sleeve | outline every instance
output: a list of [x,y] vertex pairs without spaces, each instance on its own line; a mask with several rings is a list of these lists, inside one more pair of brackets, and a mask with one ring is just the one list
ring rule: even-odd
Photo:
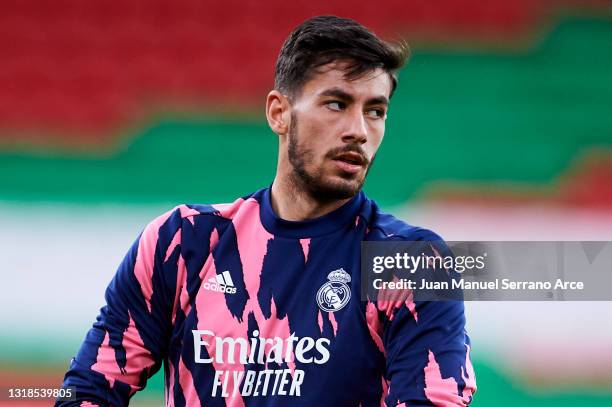
[[96,405],[103,406],[125,406],[135,392],[143,389],[148,378],[158,371],[166,353],[167,339],[171,331],[171,316],[173,307],[174,293],[171,286],[172,276],[164,273],[164,262],[176,248],[180,232],[181,218],[179,210],[175,209],[153,220],[144,230],[129,250],[105,292],[106,305],[101,309],[96,321],[87,334],[77,354],[72,360],[64,378],[63,387],[75,386],[76,401],[56,401],[56,406]]
[[[413,292],[398,300],[377,301],[376,310],[382,329],[382,342],[386,359],[386,374],[384,379],[388,385],[384,402],[387,406],[439,406],[448,407],[469,405],[476,390],[475,375],[470,356],[470,340],[465,329],[464,301],[454,300],[414,301]],[[431,251],[428,255],[440,256],[440,253],[451,253],[446,244],[436,235],[430,232],[427,244]]]

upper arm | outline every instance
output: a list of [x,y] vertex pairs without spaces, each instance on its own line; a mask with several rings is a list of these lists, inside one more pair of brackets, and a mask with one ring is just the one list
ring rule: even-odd
[[[381,322],[381,337],[386,359],[386,378],[390,384],[385,401],[388,406],[402,405],[411,406],[468,406],[476,389],[475,377],[470,356],[470,340],[465,329],[464,301],[448,300],[414,301],[414,293],[405,289],[399,297],[386,297],[384,301],[376,301],[377,316]],[[419,240],[423,240],[424,245],[419,245],[419,253],[423,252],[427,255],[444,256],[451,254],[450,250],[440,237],[425,230]]]
[[464,328],[465,321],[462,301],[429,301],[415,304],[414,311],[410,311],[405,305],[397,310],[384,333],[383,338],[387,360],[386,364],[387,378],[390,384],[387,405],[392,406],[405,402],[407,406],[422,405],[464,406],[469,404],[476,389],[474,373],[470,358],[470,341]]
[[168,267],[170,258],[180,242],[180,227],[182,222],[180,211],[173,210],[157,218],[148,225],[128,251],[105,292],[106,305],[101,309],[96,321],[87,334],[65,377],[64,386],[76,386],[77,401],[91,401],[106,405],[126,405],[131,395],[145,387],[147,379],[159,369],[167,348],[167,339],[171,331],[171,317],[175,295],[176,281],[176,268]]

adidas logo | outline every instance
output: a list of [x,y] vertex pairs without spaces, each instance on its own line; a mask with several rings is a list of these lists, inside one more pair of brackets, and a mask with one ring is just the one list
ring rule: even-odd
[[203,285],[204,288],[211,291],[220,292],[230,294],[236,293],[236,289],[234,285],[233,281],[228,270],[211,278],[206,282]]

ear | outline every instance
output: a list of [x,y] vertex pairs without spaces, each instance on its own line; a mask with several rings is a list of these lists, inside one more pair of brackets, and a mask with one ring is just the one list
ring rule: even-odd
[[291,113],[291,105],[287,97],[278,91],[276,90],[271,90],[267,96],[266,105],[266,117],[269,125],[273,132],[279,135],[283,135],[287,133],[289,129]]

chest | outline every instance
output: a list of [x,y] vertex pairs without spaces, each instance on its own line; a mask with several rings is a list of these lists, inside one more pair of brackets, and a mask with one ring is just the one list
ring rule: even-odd
[[205,383],[210,397],[225,397],[234,393],[253,396],[257,383],[261,382],[258,395],[295,397],[299,393],[301,401],[320,393],[319,389],[359,386],[354,376],[336,374],[347,370],[360,372],[360,381],[380,376],[381,361],[369,335],[359,287],[361,237],[353,233],[341,233],[320,238],[302,239],[286,239],[247,231],[246,235],[229,233],[211,238],[210,252],[203,258],[197,275],[199,284],[194,288],[184,309],[184,316],[174,327],[173,351],[181,354],[196,382]]

